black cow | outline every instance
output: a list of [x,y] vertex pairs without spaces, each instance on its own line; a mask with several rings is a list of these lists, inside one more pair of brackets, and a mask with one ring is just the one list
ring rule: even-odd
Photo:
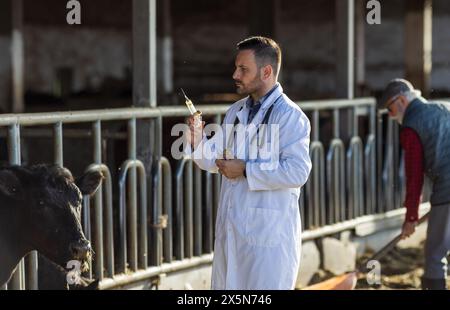
[[84,236],[80,222],[82,199],[82,195],[93,195],[100,184],[103,177],[100,172],[88,172],[75,181],[68,169],[54,165],[36,165],[29,167],[15,166],[0,168],[0,286],[6,283],[10,278],[19,261],[30,251],[36,250],[64,268],[69,260],[77,260],[82,262],[83,270],[87,268],[87,260],[90,256],[92,251],[89,241]]

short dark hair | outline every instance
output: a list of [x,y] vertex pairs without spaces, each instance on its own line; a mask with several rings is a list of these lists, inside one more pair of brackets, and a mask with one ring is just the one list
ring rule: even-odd
[[278,44],[272,39],[260,36],[254,36],[246,39],[242,41],[237,44],[237,51],[247,50],[251,50],[255,53],[255,57],[258,67],[261,67],[267,65],[271,65],[273,69],[275,77],[279,72],[281,65],[281,61],[282,55],[281,50]]

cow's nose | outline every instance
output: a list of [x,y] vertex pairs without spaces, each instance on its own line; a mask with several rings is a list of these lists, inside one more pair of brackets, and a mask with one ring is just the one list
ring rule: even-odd
[[89,254],[91,250],[91,246],[89,241],[78,241],[80,242],[73,243],[70,245],[70,249],[71,253],[75,259],[82,260],[87,259]]

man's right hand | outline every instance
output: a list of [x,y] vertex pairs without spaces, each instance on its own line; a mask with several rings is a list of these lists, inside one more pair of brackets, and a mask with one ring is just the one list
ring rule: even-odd
[[405,221],[402,227],[401,238],[403,240],[410,237],[415,231],[417,225],[417,221],[412,222],[408,221]]
[[186,136],[187,140],[188,143],[191,144],[194,150],[196,149],[198,145],[201,141],[203,137],[203,129],[205,125],[205,122],[196,120],[196,118],[198,118],[201,116],[191,115],[185,120],[188,125],[191,133]]

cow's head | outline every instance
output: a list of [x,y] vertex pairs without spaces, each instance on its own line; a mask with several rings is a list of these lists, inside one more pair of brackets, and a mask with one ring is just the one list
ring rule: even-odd
[[13,167],[0,170],[0,193],[6,198],[9,208],[13,208],[11,214],[12,226],[17,226],[17,242],[25,245],[28,250],[36,250],[64,268],[69,260],[77,260],[85,264],[92,251],[89,241],[84,236],[81,225],[82,195],[93,195],[101,183],[103,176],[98,172],[88,172],[75,181],[69,170],[60,166],[50,165],[37,165],[26,168],[22,167]]

